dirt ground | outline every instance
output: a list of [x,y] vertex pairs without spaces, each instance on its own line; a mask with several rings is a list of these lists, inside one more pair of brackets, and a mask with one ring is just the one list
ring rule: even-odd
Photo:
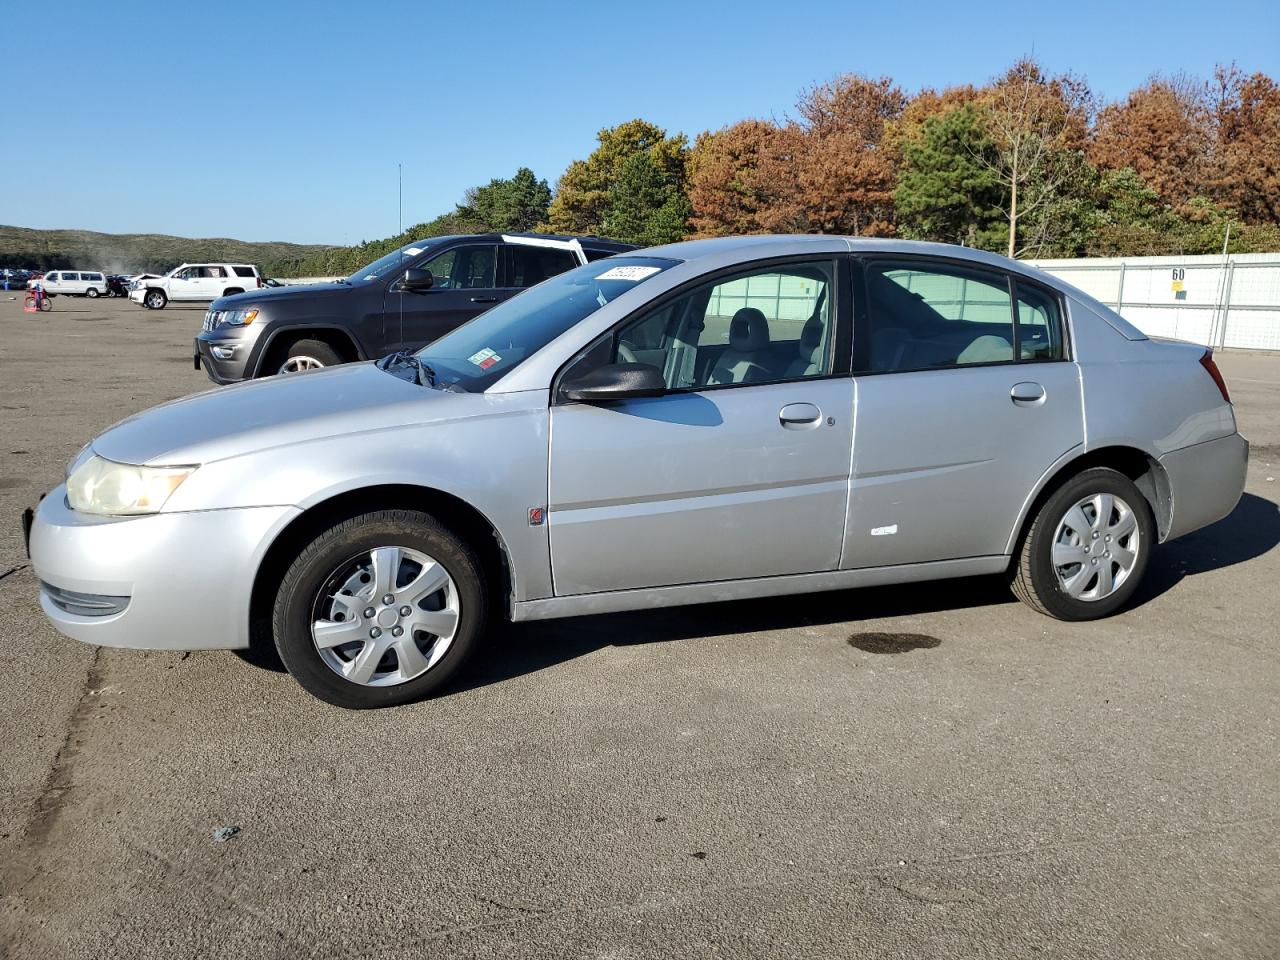
[[[60,480],[65,463],[92,435],[129,413],[211,385],[191,367],[190,347],[203,307],[147,312],[126,302],[57,299],[53,313],[31,317],[9,293],[0,299],[0,958],[465,957],[1274,957],[1280,954],[1279,716],[1280,690],[1280,356],[1220,354],[1253,454],[1246,495],[1231,518],[1159,550],[1134,608],[1100,624],[1056,623],[1015,602],[999,580],[980,579],[524,625],[510,629],[468,681],[443,698],[386,712],[344,713],[309,698],[287,677],[224,652],[182,654],[97,650],[59,636],[43,621],[18,530],[18,511]],[[211,833],[227,825],[240,831],[222,844]]]

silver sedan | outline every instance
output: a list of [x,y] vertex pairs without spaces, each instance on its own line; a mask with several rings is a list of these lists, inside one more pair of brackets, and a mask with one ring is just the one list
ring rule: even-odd
[[1034,269],[994,255],[943,245],[812,236],[731,238],[677,244],[599,260],[538,285],[412,355],[244,384],[186,398],[128,419],[95,438],[69,466],[67,478],[27,520],[44,613],[64,634],[97,645],[171,649],[245,648],[266,639],[303,687],[335,705],[366,708],[400,703],[438,691],[481,646],[490,623],[988,574],[1005,576],[1018,596],[1047,615],[1076,621],[1104,617],[1130,601],[1157,545],[1229,514],[1242,493],[1248,450],[1210,351],[1190,344],[1149,339],[1100,302]]

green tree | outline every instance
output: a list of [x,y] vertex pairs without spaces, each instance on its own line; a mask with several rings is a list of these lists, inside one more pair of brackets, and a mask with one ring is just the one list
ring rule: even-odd
[[511,179],[493,179],[486,185],[469,189],[455,213],[459,218],[485,225],[488,229],[499,232],[518,232],[531,230],[546,218],[552,197],[550,187],[545,179],[538,179],[530,168],[520,167]]
[[993,146],[984,129],[978,112],[968,104],[925,120],[902,146],[902,165],[894,198],[902,235],[912,238],[940,241],[997,250],[1007,243],[1007,228],[1001,208],[1002,190],[993,169]]
[[[644,120],[636,119],[599,131],[597,148],[584,160],[573,161],[559,180],[546,220],[547,229],[561,233],[601,233],[617,199],[619,183],[631,157],[644,153],[653,172],[644,170],[641,163],[633,164],[627,173],[627,190],[631,196],[647,180],[660,180],[662,184],[661,202],[654,209],[652,215],[668,223],[667,232],[671,231],[670,219],[679,213],[679,203],[673,199],[675,194],[685,195],[688,140],[680,134],[668,137],[665,130]],[[635,219],[634,211],[623,217]],[[681,227],[681,237],[688,227]],[[633,198],[624,201],[632,205]]]
[[624,242],[650,246],[678,241],[686,235],[691,211],[688,198],[669,172],[658,165],[649,151],[634,153],[623,163],[601,226],[604,235]]

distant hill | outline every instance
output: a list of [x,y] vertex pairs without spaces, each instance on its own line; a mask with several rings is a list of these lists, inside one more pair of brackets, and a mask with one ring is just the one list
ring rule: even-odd
[[110,273],[163,272],[183,262],[220,261],[255,263],[266,276],[284,277],[306,275],[305,268],[328,260],[335,252],[350,249],[327,245],[310,245],[279,242],[248,242],[225,238],[188,238],[156,234],[109,234],[80,230],[46,230],[0,225],[0,267],[48,269],[67,268],[99,269]]

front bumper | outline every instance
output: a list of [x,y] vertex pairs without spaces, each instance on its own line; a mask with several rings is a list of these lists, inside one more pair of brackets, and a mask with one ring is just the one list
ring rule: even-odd
[[41,605],[46,616],[62,634],[95,645],[148,649],[236,649],[248,647],[250,602],[254,577],[269,544],[299,511],[295,506],[276,506],[161,514],[122,518],[93,517],[74,512],[66,503],[64,487],[58,487],[41,501],[30,526],[31,565],[41,584]]
[[206,331],[198,335],[193,342],[193,364],[196,369],[203,368],[214,383],[221,385],[240,381],[246,378],[252,356],[255,341],[246,337],[228,338],[217,336],[217,331]]
[[131,301],[143,306],[146,293],[145,288],[130,289],[128,296]]
[[1247,440],[1236,433],[1228,436],[1196,444],[1169,453],[1159,459],[1169,481],[1172,503],[1169,528],[1165,541],[1182,536],[1222,519],[1232,512],[1243,494],[1247,472],[1249,447]]

